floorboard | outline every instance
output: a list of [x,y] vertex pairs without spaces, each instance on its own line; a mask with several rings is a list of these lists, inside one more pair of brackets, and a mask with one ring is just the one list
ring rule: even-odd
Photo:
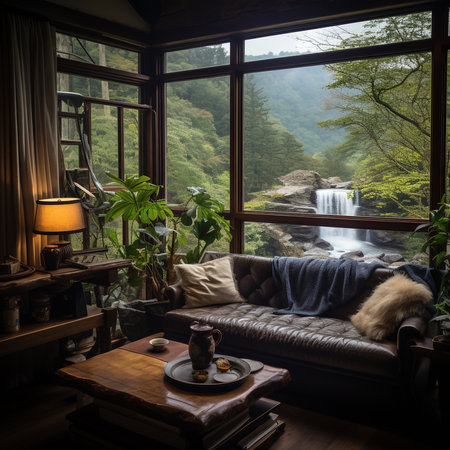
[[[398,430],[387,427],[378,427],[341,418],[283,403],[275,410],[286,424],[285,431],[270,448],[274,450],[337,450],[427,450],[449,448],[440,446],[437,441],[433,443],[434,430],[427,427],[432,427],[424,417],[417,417],[417,423],[411,423],[411,427]],[[2,394],[2,420],[0,424],[1,448],[6,450],[62,448],[66,450],[86,448],[70,438],[65,416],[77,408],[77,393],[72,389],[51,382],[49,383],[38,383],[10,390]]]

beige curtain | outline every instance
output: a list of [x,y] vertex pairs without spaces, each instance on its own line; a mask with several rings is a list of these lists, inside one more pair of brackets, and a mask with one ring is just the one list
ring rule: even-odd
[[11,12],[0,7],[0,177],[0,258],[9,255],[15,256],[25,263],[34,266],[39,265],[40,249],[48,242],[46,238],[32,233],[36,199],[59,196],[59,175],[57,119],[56,54],[56,41],[54,29],[46,22]]

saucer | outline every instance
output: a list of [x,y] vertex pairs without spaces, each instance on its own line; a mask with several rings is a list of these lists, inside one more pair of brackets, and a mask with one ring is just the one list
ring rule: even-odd
[[262,362],[254,360],[241,358],[241,359],[249,364],[251,371],[251,373],[255,372],[263,368],[264,366],[264,364]]
[[229,382],[236,380],[239,376],[237,373],[233,372],[225,372],[223,373],[218,373],[213,376],[213,379],[218,382],[224,383]]

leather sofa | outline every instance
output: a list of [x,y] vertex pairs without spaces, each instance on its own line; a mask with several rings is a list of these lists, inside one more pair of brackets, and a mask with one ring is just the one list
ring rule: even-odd
[[[330,402],[338,408],[344,404],[359,405],[365,408],[381,407],[391,411],[394,406],[405,405],[411,398],[411,386],[416,383],[417,366],[409,347],[416,340],[421,340],[427,328],[428,318],[412,317],[405,320],[391,339],[377,342],[362,336],[350,322],[349,317],[357,311],[358,307],[378,284],[393,274],[393,270],[386,268],[377,268],[373,273],[363,293],[351,303],[347,303],[322,316],[275,315],[272,311],[284,307],[272,275],[272,259],[232,253],[233,269],[239,291],[247,302],[183,309],[184,299],[183,290],[180,283],[167,287],[166,294],[172,309],[164,315],[164,329],[166,337],[187,343],[190,336],[189,324],[196,320],[208,323],[221,331],[223,335],[222,341],[216,349],[216,353],[259,360],[266,364],[287,368],[291,372],[292,381],[281,395],[293,399],[292,395],[302,399],[304,404],[311,402]],[[207,253],[205,260],[223,256],[223,253]]]

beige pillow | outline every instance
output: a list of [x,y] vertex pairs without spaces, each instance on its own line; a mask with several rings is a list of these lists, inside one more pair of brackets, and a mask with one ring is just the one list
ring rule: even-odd
[[206,262],[201,264],[180,264],[175,266],[176,273],[181,281],[185,296],[186,302],[183,308],[191,308],[203,306],[241,302],[245,301],[241,296],[237,290],[230,257],[225,257]]
[[372,294],[364,303],[359,311],[354,315],[350,319],[359,332],[374,340],[378,341],[383,339],[394,333],[403,320],[414,315],[422,313],[424,306],[432,302],[433,296],[430,290],[422,284],[415,282],[403,274],[396,274],[377,286]]

